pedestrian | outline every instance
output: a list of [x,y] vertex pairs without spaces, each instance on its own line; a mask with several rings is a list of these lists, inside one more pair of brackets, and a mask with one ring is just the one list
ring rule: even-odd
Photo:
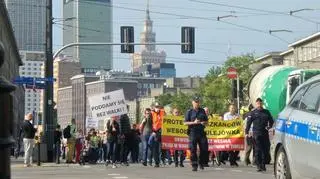
[[82,129],[79,129],[76,135],[75,147],[76,151],[76,155],[75,159],[76,163],[79,163],[80,162],[80,158],[81,152],[83,148],[84,140],[84,135]]
[[37,129],[35,128],[34,127],[32,123],[33,117],[34,116],[30,113],[29,113],[25,116],[25,120],[22,126],[23,135],[24,151],[24,167],[31,167],[32,165],[32,159],[33,151],[35,140],[34,140]]
[[[110,119],[108,120],[107,125],[108,144],[108,150],[109,148],[108,157],[108,158],[112,160],[112,168],[117,168],[116,163],[116,157],[118,149],[118,137],[120,133],[120,127],[118,121],[117,123],[118,116],[114,116]],[[108,163],[105,164],[108,165]]]
[[[175,167],[181,166],[179,167],[184,167],[184,163],[183,165],[185,158],[185,154],[184,150],[175,150],[174,153],[174,157]],[[172,111],[173,116],[180,116],[180,112],[179,109],[175,108]]]
[[138,131],[137,126],[136,124],[132,124],[131,128],[128,142],[129,146],[129,151],[131,158],[131,162],[134,163],[138,163],[139,149],[139,145],[141,141],[139,129]]
[[247,137],[248,137],[251,126],[251,124],[253,124],[252,129],[255,148],[255,154],[256,158],[257,170],[258,172],[265,171],[266,171],[266,167],[265,166],[267,158],[267,153],[269,142],[270,144],[268,130],[272,127],[274,122],[271,114],[268,110],[263,108],[263,102],[261,98],[257,98],[259,99],[256,99],[256,109],[250,112],[247,118],[247,123],[245,132],[246,136]]
[[102,137],[101,141],[102,140],[103,157],[103,160],[106,164],[107,160],[108,150],[107,144],[108,146],[107,136],[107,132],[105,132],[107,131],[103,132]]
[[159,168],[160,166],[160,149],[162,152],[162,159],[166,154],[166,152],[162,151],[161,148],[161,130],[163,118],[165,114],[165,112],[161,105],[158,103],[156,103],[154,107],[154,111],[151,112],[152,116],[152,131],[151,138],[152,136],[154,140],[152,140],[152,155],[154,159],[155,163],[155,168]]
[[[251,127],[249,131],[248,136],[244,139],[246,139],[245,142],[246,146],[245,144],[245,160],[244,158],[245,163],[247,166],[251,164],[255,164],[255,156],[254,145],[254,141],[252,131],[252,124]],[[246,127],[248,114],[250,114],[250,113],[254,108],[252,104],[250,104],[248,108],[248,111],[245,115],[244,113],[245,125],[244,129]],[[253,154],[253,159],[251,163],[250,158],[251,151]]]
[[66,127],[63,132],[64,138],[68,139],[67,140],[67,149],[68,147],[67,154],[67,158],[66,163],[74,163],[73,159],[75,152],[76,133],[76,122],[74,118],[72,118],[71,123],[71,124]]
[[59,125],[58,124],[54,132],[54,138],[55,158],[56,164],[60,164],[61,147],[62,134],[61,130],[61,126]]
[[146,108],[144,112],[144,117],[140,125],[140,132],[142,135],[142,137],[143,153],[142,160],[143,162],[141,163],[145,166],[147,166],[148,159],[149,157],[149,165],[152,165],[152,158],[149,156],[153,155],[151,153],[150,145],[149,147],[148,142],[152,132],[152,119],[151,110],[150,108]]
[[[131,129],[130,120],[128,114],[125,114],[120,116],[120,138],[121,142],[120,157],[121,163],[126,166],[129,166],[128,159],[129,145],[129,141]],[[127,111],[129,111],[129,105],[127,105]]]
[[[235,105],[231,104],[230,106],[229,104],[229,112],[228,112],[224,114],[224,118],[222,118],[226,121],[229,120],[233,120],[240,119],[240,117],[238,113],[235,111],[237,111]],[[241,152],[237,151],[229,151],[228,154],[229,154],[229,158],[230,166],[233,166],[238,167],[238,163],[236,162],[239,154]]]
[[90,138],[89,145],[90,143],[89,152],[89,163],[94,164],[98,161],[99,157],[99,148],[100,138],[97,134],[97,130],[96,132],[95,130]]
[[[208,118],[203,108],[200,107],[200,98],[196,96],[195,95],[192,102],[193,108],[188,110],[185,115],[185,120],[184,124],[188,126],[189,145],[191,153],[192,172],[193,171],[197,171],[198,169],[198,165],[201,170],[205,169],[204,168],[205,158],[207,156],[208,148],[208,142],[205,130],[205,126],[206,126],[208,122]],[[199,159],[198,161],[197,151],[197,147],[199,144],[200,154]]]

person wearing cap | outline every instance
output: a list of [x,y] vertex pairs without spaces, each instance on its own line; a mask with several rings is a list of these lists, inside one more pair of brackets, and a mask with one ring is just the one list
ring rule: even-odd
[[252,135],[254,140],[255,150],[255,156],[257,167],[257,171],[259,172],[266,171],[266,169],[265,165],[267,161],[268,145],[270,143],[268,130],[272,127],[274,122],[271,113],[267,110],[263,108],[263,102],[261,98],[256,99],[256,108],[249,113],[247,117],[247,122],[245,132],[247,138],[252,124]]
[[[208,142],[207,137],[205,131],[205,126],[206,126],[208,122],[208,118],[206,114],[204,109],[200,107],[200,98],[196,96],[195,95],[192,102],[193,108],[188,110],[185,115],[185,119],[184,124],[188,126],[189,146],[191,153],[192,172],[193,171],[198,171],[198,165],[200,169],[203,170],[206,159],[208,151]],[[197,145],[199,145],[200,151],[200,156],[198,161],[197,150]]]
[[152,132],[151,137],[155,138],[154,139],[152,145],[152,156],[154,157],[155,165],[154,167],[157,168],[160,166],[160,156],[161,138],[161,133],[162,123],[165,113],[164,109],[162,107],[159,103],[156,103],[154,107],[154,109],[151,114],[152,116]]

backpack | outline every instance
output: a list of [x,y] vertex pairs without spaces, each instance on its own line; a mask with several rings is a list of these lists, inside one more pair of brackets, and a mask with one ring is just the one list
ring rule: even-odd
[[72,137],[71,136],[70,130],[71,130],[70,126],[67,126],[63,131],[63,137],[67,139]]

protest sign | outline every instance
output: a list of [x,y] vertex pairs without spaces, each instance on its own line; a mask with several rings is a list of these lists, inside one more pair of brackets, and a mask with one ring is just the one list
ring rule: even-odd
[[[243,121],[240,119],[232,120],[228,121],[224,121],[217,118],[210,118],[205,130],[207,135],[209,147],[209,151],[221,151],[240,150],[244,150],[244,140]],[[162,134],[162,146],[164,149],[185,150],[189,148],[189,142],[187,132],[188,127],[184,124],[184,120],[183,116],[165,116],[163,121]]]
[[94,118],[91,117],[87,117],[86,120],[86,129],[93,129],[91,128],[97,129],[98,127],[98,120]]
[[110,117],[115,116],[119,116],[127,113],[127,109],[124,94],[122,89],[120,90],[114,91],[97,95],[88,97],[89,102],[91,111],[92,113],[92,117],[97,119],[99,120],[103,120]]

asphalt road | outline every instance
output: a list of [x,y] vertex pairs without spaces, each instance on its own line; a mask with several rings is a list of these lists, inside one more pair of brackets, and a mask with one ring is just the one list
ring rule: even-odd
[[196,172],[192,172],[189,164],[185,164],[186,168],[176,168],[173,166],[163,166],[159,168],[145,167],[140,164],[132,164],[128,167],[122,166],[112,170],[111,166],[97,165],[88,165],[84,166],[63,164],[58,166],[51,164],[44,164],[40,167],[23,168],[23,164],[12,164],[12,179],[32,179],[36,178],[47,179],[193,179],[197,178],[206,179],[220,178],[227,179],[257,179],[255,178],[264,179],[273,179],[272,166],[268,166],[268,171],[264,173],[257,173],[254,167],[240,166],[236,168],[232,168],[228,166],[214,167],[205,168],[205,170]]

